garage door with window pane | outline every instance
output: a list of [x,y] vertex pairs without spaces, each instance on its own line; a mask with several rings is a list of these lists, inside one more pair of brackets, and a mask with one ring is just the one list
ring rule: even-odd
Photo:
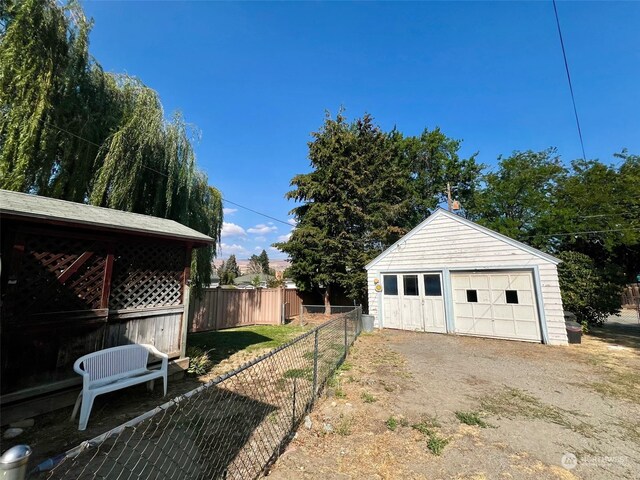
[[419,272],[421,273],[383,274],[383,324],[385,328],[392,328],[419,331],[446,333],[445,310],[442,292],[442,277],[440,272]]
[[531,341],[541,341],[541,333],[534,290],[532,272],[507,272],[473,273],[456,273],[451,275],[453,295],[454,317],[454,332],[462,334],[477,335]]

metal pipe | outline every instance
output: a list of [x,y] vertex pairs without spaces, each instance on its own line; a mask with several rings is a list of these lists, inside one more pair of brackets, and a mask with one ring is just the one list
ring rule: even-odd
[[24,480],[26,475],[28,461],[32,451],[30,447],[26,445],[17,445],[7,450],[0,458],[0,469],[2,472],[2,480]]

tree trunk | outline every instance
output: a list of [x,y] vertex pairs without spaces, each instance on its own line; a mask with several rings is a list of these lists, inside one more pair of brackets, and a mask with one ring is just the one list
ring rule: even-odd
[[330,293],[331,289],[329,285],[327,285],[324,292],[323,296],[325,309],[325,315],[331,315]]

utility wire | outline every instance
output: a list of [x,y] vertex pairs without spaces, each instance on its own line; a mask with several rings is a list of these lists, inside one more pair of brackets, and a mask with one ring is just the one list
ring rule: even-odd
[[270,219],[287,225],[290,227],[293,227],[290,223],[260,212],[232,201],[223,198],[222,200],[225,202],[252,212]]
[[[605,233],[627,231],[633,231],[640,230],[640,226],[639,228],[632,228],[608,230],[580,231],[576,232],[564,232],[552,234],[538,234],[530,235],[527,237],[548,237],[572,235],[578,235],[600,233]],[[269,215],[263,213],[227,199],[222,198],[222,201],[252,212],[258,215],[263,216],[277,222],[284,224],[288,226],[292,226],[290,223]],[[77,138],[100,148],[101,146],[94,142],[62,128],[42,120],[41,121],[45,124]],[[168,178],[168,175],[145,165],[141,166],[155,172]],[[601,215],[582,216],[582,218],[587,218],[601,216],[612,216],[617,214],[605,214]]]
[[640,231],[640,227],[631,227],[633,228],[614,229],[602,230],[584,231],[570,232],[566,232],[550,234],[533,234],[528,236],[528,238],[537,237],[550,237],[563,236],[580,235],[600,233],[620,232],[629,231]]
[[584,146],[583,138],[580,125],[575,99],[566,53],[557,10],[556,0],[552,0],[554,9],[558,32],[563,56],[565,67],[567,77],[571,95],[576,123],[580,141],[583,156],[583,160],[586,161],[586,156]]
[[[252,212],[270,219],[274,221],[279,222],[288,226],[292,226],[290,223],[263,213],[229,200],[222,198],[222,201],[236,206]],[[56,125],[51,124],[47,122],[43,119],[39,119],[42,123],[48,126],[59,130],[65,133],[95,146],[101,149],[101,145],[80,136],[70,131],[64,129]],[[170,177],[166,174],[153,168],[143,164],[142,167],[152,171],[167,178]]]

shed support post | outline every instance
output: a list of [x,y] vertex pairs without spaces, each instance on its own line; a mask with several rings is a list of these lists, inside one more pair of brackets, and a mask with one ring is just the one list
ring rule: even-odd
[[184,358],[186,355],[187,333],[188,333],[189,327],[191,321],[190,294],[190,287],[186,285],[184,292],[184,307],[181,331],[182,335],[180,341],[181,341],[180,350],[180,358]]

